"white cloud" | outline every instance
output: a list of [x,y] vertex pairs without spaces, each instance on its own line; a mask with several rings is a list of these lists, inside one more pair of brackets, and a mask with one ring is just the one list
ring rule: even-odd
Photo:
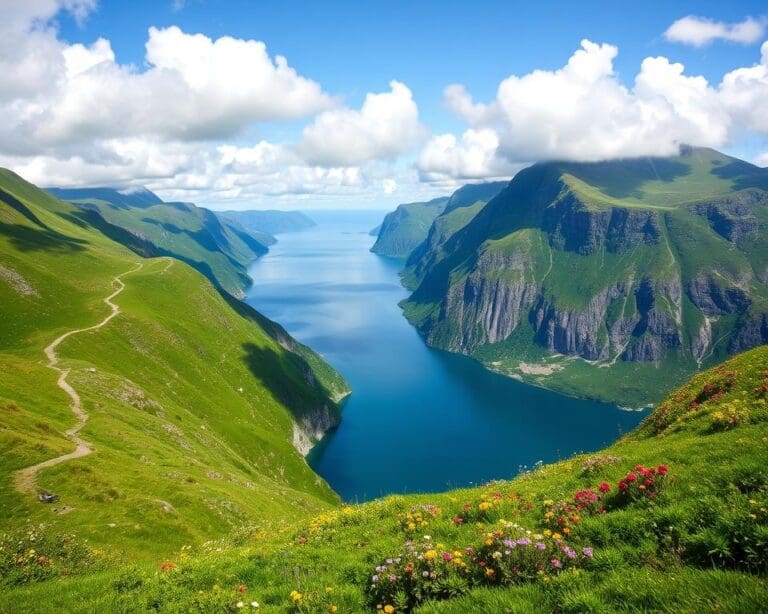
[[359,111],[346,108],[335,109],[322,113],[304,131],[299,150],[309,163],[326,166],[359,164],[368,160],[393,158],[414,148],[426,133],[419,122],[418,108],[408,87],[401,82],[391,81],[389,92],[375,94],[369,93]]
[[674,22],[666,31],[664,35],[668,41],[691,45],[698,47],[704,46],[718,40],[742,44],[752,44],[760,41],[765,34],[767,22],[765,18],[755,19],[749,16],[741,22],[731,24],[698,16],[689,15]]
[[451,134],[432,137],[420,155],[418,167],[426,180],[495,177],[512,163],[549,159],[595,160],[646,155],[669,155],[676,152],[680,144],[720,147],[730,144],[746,133],[768,134],[768,41],[762,45],[761,63],[727,72],[719,84],[711,84],[704,77],[686,75],[683,65],[662,57],[648,57],[643,62],[631,88],[623,85],[614,71],[613,62],[618,52],[615,46],[585,41],[562,68],[552,71],[536,70],[521,76],[512,75],[501,82],[494,100],[487,104],[476,103],[462,85],[452,85],[445,89],[445,104],[467,123],[469,128],[460,139]]
[[422,178],[427,181],[442,182],[450,178],[463,180],[483,178],[493,178],[510,177],[517,171],[517,167],[498,155],[499,140],[496,133],[491,129],[466,130],[460,140],[450,133],[433,136],[421,152],[417,165],[421,172]]

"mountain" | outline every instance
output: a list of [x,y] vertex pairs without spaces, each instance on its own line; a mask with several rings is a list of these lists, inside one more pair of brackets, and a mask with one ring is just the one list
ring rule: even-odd
[[432,227],[433,240],[409,261],[405,279],[415,290],[403,305],[405,313],[432,346],[473,356],[496,371],[571,394],[634,405],[653,402],[695,370],[716,363],[734,353],[768,341],[768,170],[708,149],[684,147],[678,156],[588,163],[558,162],[539,163],[522,171],[463,227],[453,233]]
[[377,239],[370,251],[382,256],[405,259],[415,247],[424,240],[433,221],[444,209],[448,201],[448,197],[441,197],[425,202],[417,202],[401,204],[395,210],[386,215],[379,229]]
[[107,188],[91,188],[73,189],[49,188],[48,192],[60,199],[75,203],[83,210],[76,215],[124,243],[142,256],[155,256],[168,255],[184,261],[204,274],[217,285],[234,296],[241,297],[251,283],[247,273],[248,265],[256,258],[265,254],[275,239],[268,234],[248,231],[236,222],[222,219],[210,210],[187,203],[165,203],[147,189],[124,191]]
[[316,222],[306,215],[298,211],[262,210],[250,210],[246,211],[224,211],[217,213],[223,218],[235,221],[250,232],[263,232],[272,235],[302,230],[316,226]]
[[[170,551],[145,561],[104,553],[95,557],[79,536],[57,534],[56,527],[24,527],[6,534],[0,554],[0,609],[11,611],[200,611],[221,612],[249,608],[272,612],[629,612],[763,612],[768,601],[766,534],[768,530],[768,409],[768,346],[762,346],[698,375],[663,401],[636,430],[598,453],[581,455],[526,471],[516,478],[443,493],[389,496],[363,505],[336,506],[310,517],[287,514],[278,520],[263,520],[217,542]],[[424,454],[443,454],[444,450],[424,441]],[[114,541],[123,527],[103,530]],[[397,450],[382,451],[382,462]]]
[[[4,532],[17,528],[27,531],[42,523],[59,534],[77,533],[92,548],[142,559],[231,534],[235,527],[321,512],[338,503],[336,494],[307,466],[303,453],[339,420],[338,400],[350,391],[340,376],[318,356],[294,340],[278,325],[216,287],[195,269],[171,257],[143,258],[113,238],[121,236],[92,211],[59,200],[7,170],[0,170],[0,409],[0,521]],[[61,499],[50,506],[37,501],[38,488],[55,494]],[[156,213],[157,203],[147,203],[147,211]],[[1,567],[7,550],[0,546]]]
[[442,257],[441,246],[454,234],[469,223],[485,205],[490,200],[505,188],[508,182],[489,182],[480,184],[468,184],[455,191],[451,196],[443,212],[435,218],[426,235],[424,240],[413,249],[409,255],[402,276],[404,284],[412,289],[418,285],[425,271],[433,266],[435,259]]

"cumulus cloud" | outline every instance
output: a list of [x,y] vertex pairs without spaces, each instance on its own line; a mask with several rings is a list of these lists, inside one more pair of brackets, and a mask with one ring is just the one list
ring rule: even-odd
[[765,34],[768,23],[765,18],[756,19],[749,17],[738,23],[728,23],[712,20],[704,17],[689,15],[674,22],[663,34],[667,41],[691,45],[697,47],[704,46],[718,40],[741,44],[752,44],[760,41]]
[[768,134],[768,41],[763,45],[760,63],[750,67],[738,68],[724,75],[720,84],[714,86],[703,77],[686,75],[683,65],[662,57],[649,57],[643,61],[631,87],[624,86],[614,71],[613,62],[619,50],[614,46],[585,40],[562,68],[551,71],[537,70],[521,76],[512,75],[501,82],[494,100],[489,103],[477,103],[462,85],[452,85],[445,89],[445,104],[470,126],[460,139],[450,134],[432,138],[422,152],[418,164],[423,177],[494,177],[509,164],[546,159],[596,160],[646,155],[669,155],[675,153],[681,143],[721,148],[746,131]]
[[299,149],[309,163],[326,166],[359,164],[369,160],[392,158],[413,148],[424,135],[424,128],[419,124],[418,108],[408,87],[397,81],[391,81],[389,92],[367,95],[360,110],[345,108],[335,109],[322,113],[304,130]]

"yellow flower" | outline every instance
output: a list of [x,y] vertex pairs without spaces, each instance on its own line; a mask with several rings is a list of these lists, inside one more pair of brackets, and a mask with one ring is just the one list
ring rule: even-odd
[[493,544],[493,540],[489,538],[485,542],[486,545],[489,546]]
[[334,604],[329,607],[329,612],[332,614],[334,614],[338,612],[338,609],[336,605]]
[[390,606],[389,604],[384,607],[384,612],[387,614],[391,614],[395,612],[395,608],[391,605]]
[[561,540],[563,536],[558,533],[554,533],[552,536],[553,539],[557,541]]
[[415,523],[411,522],[409,522],[407,526],[408,529],[410,530],[414,530],[416,527]]
[[550,529],[546,529],[543,531],[543,535],[547,537],[549,537],[552,535],[552,531]]
[[437,556],[437,552],[434,550],[429,550],[424,554],[424,558],[428,561],[434,560]]
[[300,602],[303,597],[302,593],[299,592],[295,590],[290,593],[290,598],[296,603]]
[[751,505],[753,505],[757,504],[757,501],[753,499],[751,499],[747,502]]
[[544,515],[545,519],[549,519],[553,517],[554,515],[555,514],[551,511],[547,511]]
[[543,505],[546,506],[552,506],[554,502],[550,499],[546,499],[548,500],[543,501]]

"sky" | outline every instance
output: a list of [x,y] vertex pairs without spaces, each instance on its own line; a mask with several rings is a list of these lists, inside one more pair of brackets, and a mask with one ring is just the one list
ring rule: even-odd
[[0,0],[0,163],[41,186],[146,186],[167,200],[184,200],[215,208],[390,208],[396,204],[446,194],[464,183],[508,178],[529,163],[548,159],[597,160],[646,155],[673,155],[682,143],[713,147],[768,167],[768,7],[764,1],[590,2],[505,1],[337,2],[278,0]]

